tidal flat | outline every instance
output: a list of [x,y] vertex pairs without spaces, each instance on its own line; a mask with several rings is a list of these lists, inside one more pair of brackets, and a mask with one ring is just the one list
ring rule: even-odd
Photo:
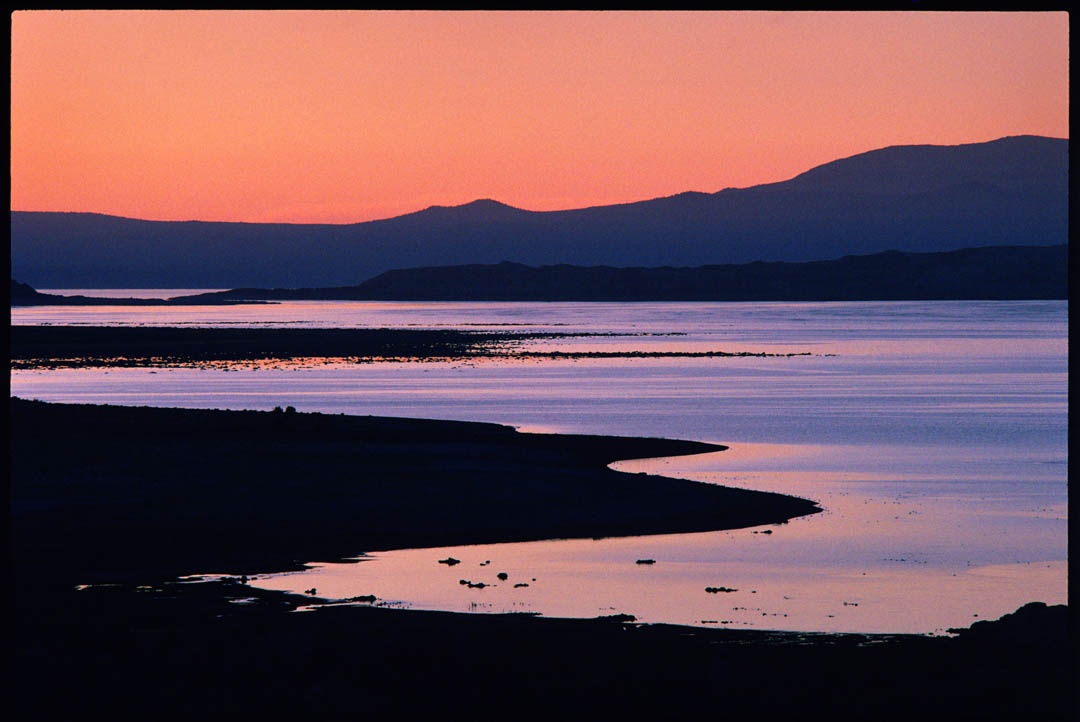
[[215,328],[152,326],[85,326],[19,325],[10,327],[11,369],[178,367],[232,368],[262,364],[272,367],[283,364],[356,363],[383,361],[417,361],[482,359],[534,359],[788,357],[811,354],[712,350],[524,350],[523,344],[603,337],[635,337],[634,333],[549,332],[431,329],[358,328]]

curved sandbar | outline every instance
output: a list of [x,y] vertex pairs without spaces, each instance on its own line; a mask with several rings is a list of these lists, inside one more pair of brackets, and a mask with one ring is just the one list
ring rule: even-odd
[[134,580],[213,571],[244,573],[286,570],[310,561],[338,559],[374,550],[561,538],[709,531],[775,523],[821,510],[814,502],[794,497],[613,470],[606,465],[616,460],[713,452],[725,446],[667,439],[521,433],[496,424],[280,412],[198,410],[58,404],[12,399],[12,507],[16,564],[31,576],[40,569],[74,584]]

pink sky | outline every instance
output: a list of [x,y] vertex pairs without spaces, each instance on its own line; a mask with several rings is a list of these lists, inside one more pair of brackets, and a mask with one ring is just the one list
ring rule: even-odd
[[23,11],[12,14],[11,119],[11,206],[13,210],[87,211],[158,220],[357,222],[488,197],[536,211],[636,201],[691,190],[707,192],[787,179],[823,162],[890,145],[978,143],[1017,133],[1068,137],[1068,17],[1067,13],[877,12],[549,12]]

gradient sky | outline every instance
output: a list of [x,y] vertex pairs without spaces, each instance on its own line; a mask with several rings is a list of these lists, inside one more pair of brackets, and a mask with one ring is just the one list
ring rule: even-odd
[[1068,137],[1068,15],[1064,13],[878,12],[788,12],[22,11],[11,15],[11,206],[13,210],[87,211],[158,220],[357,222],[488,197],[530,210],[553,210],[640,200],[691,190],[708,192],[787,179],[820,163],[889,145],[981,142],[1017,133]]

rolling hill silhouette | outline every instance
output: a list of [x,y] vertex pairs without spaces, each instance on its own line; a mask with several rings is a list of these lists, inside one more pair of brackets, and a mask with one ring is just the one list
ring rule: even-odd
[[242,288],[170,299],[173,304],[298,300],[501,301],[797,301],[1066,299],[1068,295],[1068,245],[1045,247],[983,247],[936,253],[888,252],[806,263],[762,262],[681,268],[669,267],[649,268],[558,265],[533,267],[511,262],[399,269],[386,272],[354,287],[279,289]]
[[806,262],[887,251],[936,252],[983,246],[1059,245],[1068,241],[1068,140],[1016,135],[985,143],[950,146],[893,146],[834,161],[782,182],[710,193],[691,192],[639,202],[560,211],[532,212],[486,199],[454,207],[436,206],[395,218],[345,225],[147,221],[84,213],[11,212],[11,275],[40,288],[147,287],[307,287],[350,286],[393,268],[513,262],[531,265],[693,266],[771,261]]

